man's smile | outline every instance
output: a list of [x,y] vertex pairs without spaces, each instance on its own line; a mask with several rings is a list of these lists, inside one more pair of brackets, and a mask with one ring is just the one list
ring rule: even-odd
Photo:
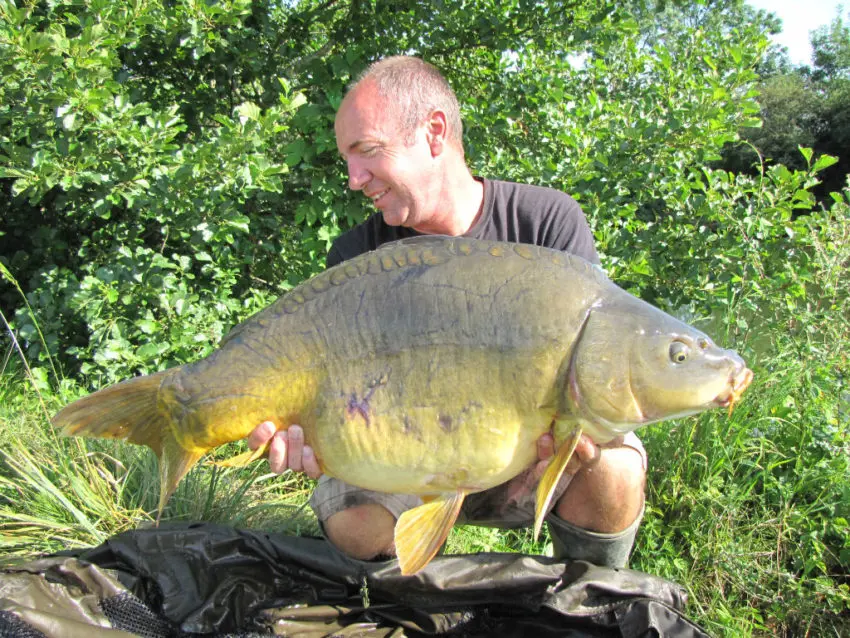
[[374,205],[377,205],[380,200],[388,193],[390,189],[386,187],[386,189],[372,193],[367,194],[367,197],[371,200]]

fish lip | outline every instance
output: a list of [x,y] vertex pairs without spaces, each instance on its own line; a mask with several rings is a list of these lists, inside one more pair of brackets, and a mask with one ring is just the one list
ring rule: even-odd
[[729,379],[728,386],[714,399],[714,403],[721,407],[733,407],[750,384],[753,378],[753,372],[749,368],[743,367],[732,372]]

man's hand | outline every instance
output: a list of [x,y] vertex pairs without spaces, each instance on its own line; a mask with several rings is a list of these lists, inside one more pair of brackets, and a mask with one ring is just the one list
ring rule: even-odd
[[304,436],[303,429],[297,425],[290,425],[286,431],[278,431],[274,423],[267,421],[257,426],[247,437],[247,442],[250,449],[254,450],[269,442],[268,455],[269,464],[272,472],[279,474],[288,469],[297,472],[302,472],[311,478],[315,479],[322,475],[317,459],[311,447],[304,444]]

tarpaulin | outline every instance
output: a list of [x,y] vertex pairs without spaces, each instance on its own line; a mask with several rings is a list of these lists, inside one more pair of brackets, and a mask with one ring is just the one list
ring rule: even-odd
[[131,635],[158,638],[201,635],[326,637],[371,636],[589,636],[633,638],[663,636],[704,637],[706,633],[683,615],[684,595],[680,586],[638,571],[598,567],[584,561],[561,561],[546,557],[502,553],[438,556],[415,576],[402,576],[396,561],[366,562],[348,559],[323,539],[286,536],[203,523],[171,525],[119,534],[97,547],[54,555],[0,571],[0,635],[21,638],[52,636],[94,638]]

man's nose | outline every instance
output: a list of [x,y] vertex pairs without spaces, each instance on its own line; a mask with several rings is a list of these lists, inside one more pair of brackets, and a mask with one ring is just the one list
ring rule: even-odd
[[371,174],[369,172],[360,162],[355,159],[349,159],[347,163],[347,168],[349,177],[348,184],[350,189],[356,191],[362,190],[371,178]]

